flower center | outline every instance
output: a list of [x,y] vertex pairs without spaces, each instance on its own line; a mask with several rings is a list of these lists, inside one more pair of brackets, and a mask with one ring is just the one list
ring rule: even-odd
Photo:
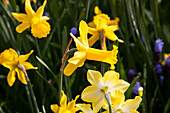
[[31,20],[31,26],[36,24],[41,20],[36,17],[33,17]]
[[100,90],[101,92],[105,94],[105,92],[106,94],[109,88],[108,86],[104,86],[106,87],[102,87],[104,88]]
[[66,111],[63,112],[65,113],[71,113],[71,111],[70,110],[66,110]]

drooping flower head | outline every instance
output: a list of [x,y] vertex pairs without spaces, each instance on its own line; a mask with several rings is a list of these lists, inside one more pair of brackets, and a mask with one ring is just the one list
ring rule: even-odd
[[16,79],[15,74],[16,76],[16,71],[17,73],[18,78],[23,84],[27,84],[27,81],[26,81],[24,73],[19,69],[18,65],[21,64],[24,66],[25,70],[33,69],[37,69],[37,67],[33,67],[32,64],[31,65],[28,61],[27,63],[26,61],[28,58],[33,52],[33,50],[29,53],[25,55],[22,55],[18,56],[17,52],[11,48],[10,49],[6,49],[5,51],[0,54],[0,64],[4,66],[5,67],[10,69],[10,71],[7,76],[7,79],[9,86],[12,86],[14,83]]
[[[119,90],[116,90],[112,92],[111,97],[111,103],[112,113],[139,113],[137,110],[137,109],[139,106],[142,100],[143,99],[139,96],[136,96],[135,99],[129,99],[125,101],[125,97],[123,93]],[[106,108],[108,110],[103,113],[109,113],[109,109],[107,105]]]
[[118,51],[116,46],[113,46],[113,50],[112,51],[100,50],[92,48],[89,47],[88,41],[87,37],[88,27],[85,21],[81,21],[79,27],[80,37],[76,38],[72,33],[71,35],[73,38],[76,44],[77,50],[79,50],[75,52],[73,57],[68,60],[69,63],[67,65],[64,70],[64,74],[68,76],[70,76],[78,67],[82,67],[83,66],[86,59],[90,60],[99,61],[103,62],[108,63],[111,65],[110,69],[114,69],[115,68],[114,65],[115,64],[117,63],[117,55]]
[[159,37],[155,42],[155,49],[154,47],[155,52],[162,52],[162,47],[163,49],[164,42],[162,42],[162,41]]
[[127,89],[129,87],[129,83],[128,83],[123,80],[119,79],[119,73],[116,72],[111,70],[106,72],[103,78],[100,72],[92,70],[88,70],[87,75],[87,79],[91,84],[91,86],[86,87],[83,91],[81,95],[82,100],[86,101],[87,102],[92,102],[92,106],[95,113],[99,111],[100,108],[104,105],[106,100],[105,98],[105,94],[111,94],[112,91],[120,89],[119,90],[124,93]]
[[50,24],[46,21],[50,19],[49,17],[45,16],[43,16],[44,9],[47,2],[47,0],[45,0],[42,6],[38,8],[38,9],[35,13],[31,6],[30,1],[31,0],[26,0],[25,4],[25,8],[26,14],[21,13],[21,14],[16,13],[12,13],[12,14],[17,21],[22,22],[22,23],[16,27],[16,31],[19,33],[21,33],[28,28],[31,27],[31,33],[32,33],[34,37],[42,38],[43,37],[47,37],[47,36],[50,32],[51,28],[50,30]]
[[89,27],[89,31],[88,32],[92,35],[89,39],[88,42],[89,40],[89,45],[91,46],[98,40],[99,40],[101,35],[104,35],[104,48],[106,51],[106,38],[108,38],[110,40],[114,41],[118,40],[120,42],[124,42],[118,38],[115,34],[114,31],[118,30],[119,29],[118,26],[119,18],[117,18],[114,20],[110,20],[110,17],[107,15],[101,12],[101,11],[96,5],[95,10],[95,14],[97,14],[97,15],[93,17],[93,22],[91,22],[87,25],[91,26]]
[[56,104],[51,105],[51,108],[54,113],[75,113],[80,109],[75,106],[76,105],[76,101],[79,97],[79,96],[78,94],[75,98],[75,100],[70,101],[67,106],[67,96],[65,94],[63,90],[62,93],[62,97],[60,101],[60,107]]

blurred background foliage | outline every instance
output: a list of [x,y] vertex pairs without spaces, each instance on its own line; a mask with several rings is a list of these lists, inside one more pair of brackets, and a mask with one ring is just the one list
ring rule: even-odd
[[[155,72],[155,62],[153,62],[155,41],[158,37],[163,40],[164,44],[162,56],[163,61],[163,53],[170,53],[170,22],[169,20],[170,16],[168,11],[170,11],[170,0],[94,0],[48,0],[45,9],[44,15],[48,15],[50,18],[49,22],[51,26],[51,32],[47,38],[39,39],[35,39],[30,33],[30,29],[27,30],[20,34],[16,32],[15,28],[20,23],[12,17],[11,12],[20,12],[25,13],[25,5],[19,0],[9,0],[9,3],[6,7],[1,0],[0,3],[0,52],[4,51],[5,49],[12,48],[16,50],[21,54],[25,54],[34,49],[34,52],[29,59],[32,64],[40,68],[37,70],[29,70],[28,72],[38,104],[40,111],[50,113],[50,104],[59,104],[58,98],[59,94],[58,91],[59,75],[62,57],[64,54],[68,43],[71,38],[69,34],[71,28],[76,27],[78,28],[80,20],[85,20],[87,23],[93,20],[95,6],[99,6],[103,13],[108,14],[112,20],[116,17],[120,18],[119,27],[119,31],[115,32],[118,37],[124,40],[123,44],[121,43],[108,41],[108,48],[111,49],[113,43],[119,46],[118,62],[116,65],[116,71],[120,72],[120,77],[127,81],[128,79],[128,73],[129,69],[133,69],[137,72],[134,79],[131,83],[130,87],[126,93],[126,98],[133,98],[132,91],[136,82],[139,80],[144,89],[143,102],[138,110],[142,113],[170,113],[170,83],[170,74],[165,80],[161,88],[159,84],[159,79]],[[7,83],[7,75],[9,70],[0,65],[0,113],[20,113],[31,112],[30,106],[28,100],[26,87],[18,79],[11,88]],[[63,81],[63,89],[68,96],[69,100],[75,97],[76,95],[81,94],[82,90],[89,84],[86,78],[86,73],[88,69],[100,70],[100,63],[93,61],[86,61],[85,65],[74,72],[72,76],[68,77],[64,76]],[[43,2],[43,0],[37,0],[37,4],[32,2],[33,9],[36,10]],[[99,48],[99,41],[93,46]],[[72,43],[71,47],[75,47],[75,43]],[[108,66],[106,65],[104,70],[108,70]],[[79,97],[78,102],[82,102]]]

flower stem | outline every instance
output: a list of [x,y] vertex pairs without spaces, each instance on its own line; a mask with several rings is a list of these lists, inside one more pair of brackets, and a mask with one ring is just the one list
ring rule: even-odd
[[[28,86],[26,86],[27,93],[29,97],[29,102],[30,101],[31,101],[31,98],[30,97],[32,97],[32,101],[35,108],[36,113],[39,113],[39,109],[37,103],[34,93],[30,80],[24,66],[22,64],[18,64],[18,68],[24,73],[26,80],[28,84]],[[31,107],[32,109],[32,104]],[[31,104],[31,102],[29,103]]]
[[107,92],[105,95],[105,99],[106,99],[109,106],[109,113],[112,113],[111,106],[111,101],[110,96]]
[[60,71],[59,84],[59,101],[60,101],[62,94],[62,83],[63,75],[63,71],[61,69]]

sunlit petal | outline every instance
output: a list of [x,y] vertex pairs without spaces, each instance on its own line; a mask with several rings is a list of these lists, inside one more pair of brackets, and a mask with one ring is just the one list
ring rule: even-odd
[[38,8],[38,9],[35,14],[37,16],[35,17],[41,18],[43,15],[44,9],[47,2],[47,0],[45,0],[42,6]]
[[34,51],[35,50],[31,50],[30,53],[29,53],[25,55],[20,55],[19,58],[19,63],[21,64],[26,61],[29,57]]
[[99,41],[99,34],[97,34],[99,33],[95,34],[88,39],[89,44],[90,48],[98,39]]
[[74,65],[78,64],[81,60],[85,58],[86,54],[86,52],[76,51],[78,52],[75,52],[73,57],[68,60],[68,62],[74,64]]
[[55,113],[58,113],[59,109],[58,105],[56,104],[54,104],[50,106],[52,111]]
[[35,13],[31,6],[30,0],[26,0],[25,5],[25,10],[26,12],[29,16],[33,16],[31,15]]
[[33,69],[38,69],[38,67],[34,67],[31,63],[27,62],[23,62],[22,64],[25,68],[26,70]]
[[62,92],[62,96],[60,102],[60,106],[66,108],[67,104],[67,97],[64,92],[63,90]]
[[21,33],[25,30],[30,27],[30,23],[24,23],[26,22],[22,23],[16,27],[16,31],[19,33]]
[[10,87],[13,85],[16,79],[15,74],[16,76],[16,73],[14,69],[11,69],[7,76],[7,80]]
[[27,82],[24,74],[20,69],[16,68],[15,71],[17,72],[18,78],[23,84],[27,84]]
[[11,13],[15,19],[19,21],[20,22],[24,22],[29,23],[30,19],[28,15],[21,13],[17,14],[19,13]]
[[101,73],[99,71],[89,70],[88,69],[87,75],[87,79],[92,85],[96,85],[97,86],[99,84],[102,77]]

